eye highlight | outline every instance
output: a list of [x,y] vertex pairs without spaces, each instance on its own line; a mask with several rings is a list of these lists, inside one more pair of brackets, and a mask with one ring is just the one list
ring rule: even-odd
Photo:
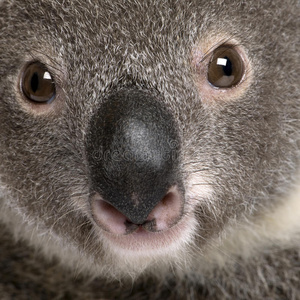
[[235,86],[241,82],[244,76],[245,70],[244,62],[240,55],[233,47],[229,46],[220,46],[214,50],[210,61],[208,66],[207,77],[209,83],[215,87],[222,88],[230,88]]
[[45,65],[39,62],[33,62],[27,66],[21,77],[21,90],[28,100],[38,103],[49,103],[54,100],[56,94],[56,90],[54,81],[51,74],[48,70]]

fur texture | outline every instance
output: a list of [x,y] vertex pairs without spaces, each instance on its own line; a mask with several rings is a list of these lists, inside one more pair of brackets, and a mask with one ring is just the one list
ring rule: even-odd
[[[228,299],[300,299],[300,250],[299,127],[300,123],[299,106],[299,1],[278,1],[174,0],[158,1],[106,1],[2,0],[0,6],[0,287],[1,299]],[[110,94],[127,89],[147,90],[173,115],[180,142],[180,178],[184,192],[184,211],[181,222],[166,232],[158,233],[151,243],[153,248],[141,244],[133,239],[130,249],[126,236],[113,240],[93,221],[90,205],[91,182],[86,150],[86,141],[91,120]],[[219,44],[230,44],[242,55],[245,66],[245,80],[235,87],[227,89],[213,89],[207,82],[207,57]],[[38,105],[25,99],[20,87],[23,69],[36,60],[46,65],[56,84],[56,99],[50,104]]]

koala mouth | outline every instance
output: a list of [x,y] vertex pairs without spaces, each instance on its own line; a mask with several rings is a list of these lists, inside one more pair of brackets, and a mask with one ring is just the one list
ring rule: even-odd
[[172,186],[159,203],[154,207],[143,223],[137,224],[128,219],[126,216],[112,205],[104,200],[98,192],[94,194],[91,199],[91,204],[92,216],[97,225],[104,230],[109,233],[120,236],[124,235],[137,234],[141,235],[166,231],[176,225],[183,216],[183,201],[181,193],[177,186]]

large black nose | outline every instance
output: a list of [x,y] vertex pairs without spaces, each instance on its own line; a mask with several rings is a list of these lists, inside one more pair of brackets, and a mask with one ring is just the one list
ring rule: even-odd
[[171,115],[158,99],[149,92],[135,89],[125,89],[117,92],[108,97],[92,117],[88,134],[86,147],[93,190],[99,193],[103,199],[127,217],[132,223],[143,224],[154,207],[163,199],[169,188],[177,183],[179,147],[179,140],[175,124]]

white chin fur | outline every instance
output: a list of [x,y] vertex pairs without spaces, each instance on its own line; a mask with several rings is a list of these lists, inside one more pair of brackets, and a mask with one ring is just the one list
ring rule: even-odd
[[180,222],[170,229],[165,232],[151,233],[146,233],[146,237],[133,234],[124,236],[113,236],[104,232],[99,235],[105,250],[105,261],[110,261],[111,271],[114,269],[113,273],[119,274],[123,277],[129,277],[134,278],[145,271],[153,273],[157,275],[168,272],[172,266],[181,269],[185,269],[189,264],[189,249],[193,241],[194,234],[196,230],[196,219],[191,215],[186,215]]

